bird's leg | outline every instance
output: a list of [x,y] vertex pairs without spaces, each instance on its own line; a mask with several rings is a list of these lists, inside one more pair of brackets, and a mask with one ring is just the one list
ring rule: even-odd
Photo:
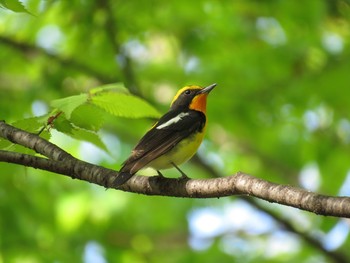
[[157,169],[158,176],[164,178],[163,174],[158,170]]
[[189,178],[177,165],[173,162],[170,163],[181,173],[181,175],[180,179],[189,179]]

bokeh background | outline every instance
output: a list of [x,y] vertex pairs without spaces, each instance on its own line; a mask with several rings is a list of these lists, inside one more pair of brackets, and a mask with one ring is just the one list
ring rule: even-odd
[[[181,167],[193,178],[207,178],[213,176],[230,176],[239,170],[277,183],[299,186],[326,195],[350,195],[350,47],[350,2],[346,0],[270,1],[233,1],[197,0],[157,1],[25,0],[22,7],[16,0],[0,2],[13,5],[0,9],[0,118],[10,123],[50,112],[50,101],[79,94],[104,84],[123,82],[132,93],[142,97],[161,112],[166,112],[176,90],[187,84],[208,85],[214,83],[219,84],[209,97],[208,110],[209,125],[206,138],[195,160]],[[350,262],[349,220],[321,216],[251,198],[238,197],[202,200],[144,196],[111,190],[58,175],[10,164],[0,163],[0,262],[81,262],[88,263],[121,262],[125,263],[170,262]],[[128,119],[109,116],[98,134],[109,149],[108,153],[90,143],[74,139],[53,129],[51,140],[78,158],[117,170],[138,139],[154,121],[150,119]],[[169,177],[178,176],[175,170],[164,172]]]

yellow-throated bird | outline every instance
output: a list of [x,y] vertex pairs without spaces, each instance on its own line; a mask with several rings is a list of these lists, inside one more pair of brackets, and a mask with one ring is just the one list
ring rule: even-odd
[[189,160],[195,154],[203,139],[207,122],[206,113],[206,102],[208,94],[217,84],[213,84],[204,88],[197,86],[187,86],[179,90],[175,96],[171,104],[170,110],[164,115],[160,119],[141,139],[132,152],[130,156],[124,163],[117,178],[114,182],[115,187],[121,185],[131,178],[137,172],[141,169],[147,167],[152,167],[162,176],[160,170],[166,169],[174,167],[182,174],[182,177],[187,177],[185,173],[180,170],[179,165]]

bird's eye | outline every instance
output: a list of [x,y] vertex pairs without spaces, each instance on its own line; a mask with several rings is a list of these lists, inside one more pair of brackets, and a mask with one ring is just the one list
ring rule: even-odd
[[189,89],[184,92],[186,95],[192,94],[191,93],[191,89],[190,91]]

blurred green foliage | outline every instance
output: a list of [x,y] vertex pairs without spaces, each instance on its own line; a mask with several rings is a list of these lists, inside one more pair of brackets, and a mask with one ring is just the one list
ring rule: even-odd
[[[350,4],[348,0],[268,1],[227,1],[201,0],[191,2],[182,0],[174,1],[61,1],[28,0],[23,2],[6,0],[0,2],[0,91],[0,118],[30,131],[37,131],[59,109],[65,112],[54,121],[52,133],[44,136],[79,158],[117,170],[138,139],[150,126],[159,112],[166,112],[176,90],[189,83],[204,86],[217,82],[218,86],[209,98],[208,107],[209,126],[205,142],[199,152],[199,157],[222,175],[230,175],[240,170],[277,183],[296,185],[327,195],[350,195],[349,155],[350,131],[350,77]],[[45,172],[0,162],[0,262],[289,262],[350,262],[349,220],[323,217],[263,202],[258,202],[263,212],[238,198],[214,200],[193,200],[143,196],[110,190]],[[212,176],[202,166],[192,162],[182,166],[187,173],[196,179]],[[111,93],[107,90],[93,89],[111,83],[123,83],[135,97],[130,97],[122,92]],[[0,148],[24,151],[1,140]],[[166,176],[176,176],[176,171],[165,171]],[[293,229],[282,227],[285,220]]]

